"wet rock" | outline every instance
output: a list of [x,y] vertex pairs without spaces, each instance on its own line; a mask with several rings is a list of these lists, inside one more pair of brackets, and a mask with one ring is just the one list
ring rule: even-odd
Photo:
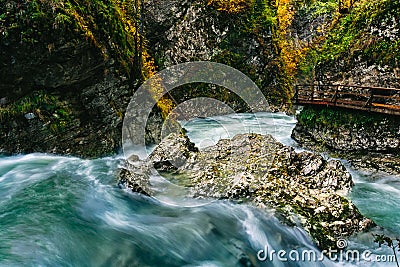
[[149,171],[146,166],[143,162],[137,161],[133,164],[126,161],[124,165],[117,170],[116,177],[118,177],[118,186],[122,188],[128,188],[134,192],[140,193],[149,197],[151,194],[149,175]]
[[35,118],[36,117],[34,113],[27,113],[23,116],[28,120],[30,120]]
[[[375,122],[363,123],[366,124],[344,123],[340,125],[321,123],[317,119],[311,123],[306,123],[299,120],[292,132],[292,138],[298,142],[303,147],[316,151],[327,151],[332,153],[350,161],[355,168],[364,170],[370,172],[384,172],[390,174],[400,175],[400,170],[399,166],[400,160],[400,124],[397,118],[386,116],[388,117],[365,113],[363,116],[375,117]],[[343,111],[346,115],[350,112]],[[318,117],[319,111],[315,111]]]
[[342,156],[347,159],[348,159],[352,166],[359,170],[368,172],[369,173],[384,173],[392,175],[400,176],[400,156],[393,154],[387,154],[368,152],[369,153],[363,152],[357,152],[353,153],[350,153]]
[[165,171],[170,170],[175,170],[184,165],[189,158],[193,156],[193,152],[197,152],[198,150],[194,143],[191,142],[187,136],[182,134],[172,133],[159,144],[150,155],[149,159],[157,170]]
[[366,230],[374,223],[361,215],[357,208],[344,196],[350,191],[353,184],[351,176],[340,162],[335,160],[327,161],[319,155],[308,152],[296,153],[293,148],[282,145],[269,135],[247,134],[239,134],[230,139],[222,139],[217,144],[198,151],[186,136],[172,134],[160,143],[148,159],[146,164],[150,164],[162,170],[171,171],[176,174],[183,174],[187,177],[190,191],[192,196],[201,198],[206,197],[253,203],[261,207],[269,206],[276,209],[279,214],[292,224],[299,224],[306,229],[315,240],[320,248],[335,248],[337,238],[349,236],[357,232]]

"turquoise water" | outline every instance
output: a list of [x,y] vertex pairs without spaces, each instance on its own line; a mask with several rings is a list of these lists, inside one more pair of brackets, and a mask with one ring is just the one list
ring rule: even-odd
[[354,188],[350,197],[364,215],[371,218],[379,225],[384,227],[391,235],[400,236],[400,177],[378,174],[359,173],[349,168],[351,172],[356,185]]
[[[153,199],[118,188],[114,173],[122,160],[119,156],[93,160],[38,154],[25,155],[0,158],[0,266],[354,266],[396,266],[392,263],[362,262],[358,263],[332,262],[325,258],[322,262],[280,261],[275,257],[273,261],[259,261],[256,254],[266,246],[270,248],[303,251],[316,248],[301,228],[285,226],[268,211],[261,211],[248,206],[219,201],[194,207],[172,206]],[[256,116],[249,114],[238,114],[207,119],[197,119],[184,123],[190,137],[201,147],[238,132],[253,132],[270,133],[283,143],[295,145],[289,136],[295,122],[294,118],[281,114],[260,113]],[[351,197],[363,213],[369,216],[394,234],[400,235],[399,179],[391,177],[357,173],[353,171],[356,183]],[[389,254],[389,249],[376,247],[368,235],[361,235],[350,240],[348,244],[358,249],[369,249],[375,254]]]

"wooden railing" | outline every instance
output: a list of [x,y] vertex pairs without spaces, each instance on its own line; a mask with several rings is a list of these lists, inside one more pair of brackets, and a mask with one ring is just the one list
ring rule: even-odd
[[332,106],[376,112],[396,115],[400,115],[400,89],[392,88],[373,87],[349,85],[323,85],[307,84],[305,85],[297,85],[295,88],[293,103],[297,105],[321,105]]

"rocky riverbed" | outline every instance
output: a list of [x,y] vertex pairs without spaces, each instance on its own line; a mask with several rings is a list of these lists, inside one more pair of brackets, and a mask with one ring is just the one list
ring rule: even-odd
[[364,217],[346,196],[353,186],[353,182],[351,176],[340,162],[336,160],[327,161],[322,156],[308,152],[296,153],[293,148],[278,143],[271,135],[247,134],[239,134],[230,139],[222,139],[215,145],[199,150],[185,135],[171,134],[160,143],[145,161],[141,161],[134,156],[127,160],[125,167],[120,172],[120,185],[130,188],[134,191],[148,195],[152,195],[149,176],[154,168],[160,172],[164,172],[177,177],[176,182],[189,188],[190,196],[196,198],[226,199],[239,202],[252,203],[261,208],[269,207],[275,209],[278,216],[287,223],[301,226],[307,230],[321,249],[336,248],[336,240],[343,237],[347,237],[357,232],[366,230],[375,224],[370,220]]

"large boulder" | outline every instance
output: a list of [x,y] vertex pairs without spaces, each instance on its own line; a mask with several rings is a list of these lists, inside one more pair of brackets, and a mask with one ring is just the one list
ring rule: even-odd
[[296,153],[293,148],[285,146],[278,142],[271,135],[247,134],[239,134],[230,139],[222,139],[217,144],[198,151],[186,136],[173,134],[162,141],[148,158],[146,164],[162,171],[169,171],[173,174],[184,174],[189,184],[192,197],[206,198],[229,199],[234,201],[252,203],[260,207],[271,207],[292,223],[299,224],[306,229],[315,240],[318,246],[323,249],[336,248],[336,240],[366,229],[373,225],[372,221],[364,217],[346,196],[351,189],[353,183],[350,175],[340,161],[334,160],[328,161],[319,155],[308,152]]

